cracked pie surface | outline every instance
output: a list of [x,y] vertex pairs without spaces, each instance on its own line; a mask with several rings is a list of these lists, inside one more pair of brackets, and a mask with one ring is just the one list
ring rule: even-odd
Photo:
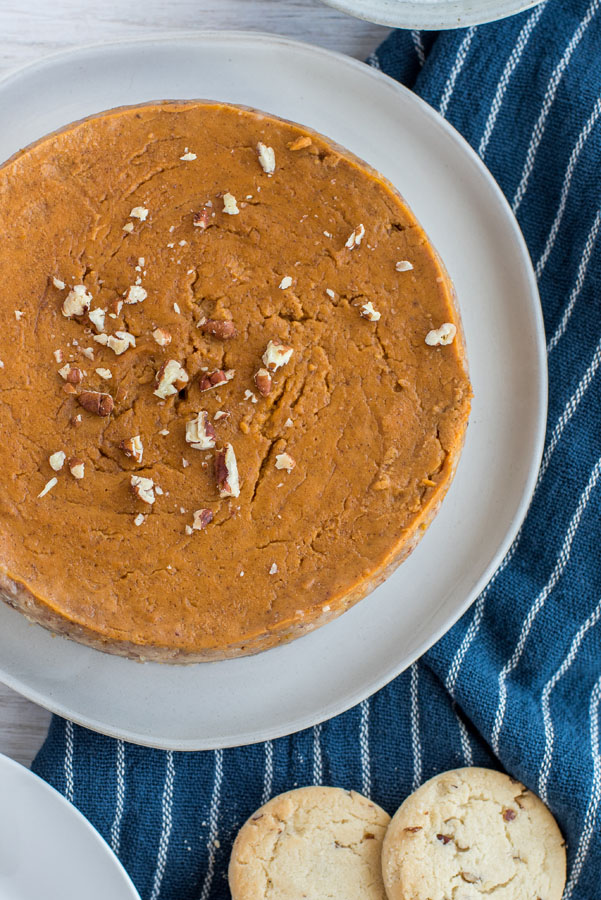
[[156,103],[111,111],[67,127],[23,151],[0,168],[0,262],[4,277],[0,338],[0,417],[2,466],[0,584],[4,599],[47,627],[98,648],[139,658],[183,662],[243,655],[285,642],[337,616],[383,580],[408,555],[435,514],[453,475],[461,449],[471,403],[462,332],[449,278],[414,216],[391,186],[359,159],[307,129],[249,109],[201,101]]

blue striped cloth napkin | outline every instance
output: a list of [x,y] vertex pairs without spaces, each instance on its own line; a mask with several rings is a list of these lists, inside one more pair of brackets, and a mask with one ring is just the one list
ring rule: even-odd
[[216,900],[228,897],[226,873],[231,844],[238,827],[257,806],[274,794],[301,784],[322,783],[358,789],[392,812],[422,781],[447,768],[472,764],[504,768],[539,794],[556,815],[567,841],[569,866],[565,900],[598,900],[601,893],[601,759],[599,741],[601,690],[601,374],[601,34],[601,0],[550,0],[523,14],[491,25],[438,34],[394,32],[369,62],[410,86],[460,130],[490,168],[517,214],[536,268],[548,336],[550,399],[546,449],[534,499],[526,522],[492,581],[466,615],[425,657],[370,700],[328,723],[283,739],[246,748],[190,754],[155,751],[108,739],[56,718],[33,769],[68,796],[98,828],[128,869],[144,900]]

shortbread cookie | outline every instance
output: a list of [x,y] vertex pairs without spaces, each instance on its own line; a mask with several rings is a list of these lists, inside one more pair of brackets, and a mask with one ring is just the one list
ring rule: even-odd
[[520,783],[501,772],[475,767],[448,771],[432,778],[406,799],[393,818],[385,838],[382,856],[383,876],[388,900],[469,900],[494,895],[495,900],[560,900],[565,882],[566,859],[563,839],[555,820],[543,802]]
[[233,848],[229,869],[229,882],[233,900],[300,900],[386,900],[381,871],[381,855],[382,843],[390,817],[385,811],[358,793],[330,787],[304,787],[275,797],[257,811],[240,830]]

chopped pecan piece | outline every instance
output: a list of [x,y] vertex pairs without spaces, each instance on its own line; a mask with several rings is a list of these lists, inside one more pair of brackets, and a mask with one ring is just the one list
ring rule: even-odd
[[238,497],[240,493],[239,478],[236,457],[232,445],[228,443],[223,450],[218,451],[215,458],[215,475],[220,496],[223,498]]
[[225,214],[232,215],[239,215],[239,210],[235,196],[230,193],[231,192],[226,192],[223,196],[223,210]]
[[286,469],[289,474],[296,465],[295,460],[287,453],[285,452],[280,454],[276,454],[275,461],[275,467],[278,469]]
[[448,844],[452,839],[452,837],[448,835],[442,834],[437,834],[436,836],[438,840],[442,842],[444,846],[445,845]]
[[271,375],[267,369],[262,368],[257,371],[254,378],[258,392],[264,396],[268,396],[272,389],[272,380]]
[[82,391],[77,398],[79,403],[86,411],[102,417],[106,417],[112,412],[114,405],[113,399],[111,395],[106,393],[91,391]]
[[82,370],[67,363],[59,371],[59,373],[64,380],[70,384],[79,384],[83,379],[83,374]]
[[195,511],[193,514],[193,523],[192,528],[195,530],[201,530],[207,526],[213,519],[213,511],[207,508],[203,508]]
[[93,325],[96,327],[99,332],[101,332],[104,330],[105,322],[105,310],[101,308],[97,308],[89,311],[88,316]]
[[205,374],[199,379],[199,387],[200,391],[206,391],[216,387],[229,381],[234,377],[235,370],[222,370],[218,369],[211,373]]
[[171,334],[163,328],[156,328],[152,333],[153,338],[158,345],[164,347],[170,343],[172,339]]
[[154,394],[161,399],[164,399],[175,394],[185,386],[189,380],[189,376],[177,360],[167,360],[159,369],[156,376]]
[[193,449],[202,450],[208,450],[215,447],[215,442],[216,434],[206,411],[200,411],[196,418],[186,423],[186,431],[185,438],[186,442],[190,444]]
[[58,480],[56,477],[52,477],[46,484],[42,490],[37,496],[37,498],[41,498],[45,496],[48,492],[54,488],[58,482]]
[[212,203],[204,205],[201,210],[194,213],[193,216],[193,226],[198,227],[204,230],[208,227],[212,214]]
[[120,442],[119,446],[126,456],[134,459],[134,462],[141,463],[143,458],[143,446],[140,434]]
[[148,297],[147,292],[140,284],[135,284],[130,286],[125,297],[125,304],[135,304],[143,301]]
[[197,328],[204,334],[209,334],[221,340],[227,340],[236,337],[237,333],[234,323],[231,321],[202,318],[198,323]]
[[405,827],[403,830],[406,832],[412,833],[416,833],[422,830],[422,826],[412,826],[408,827]]
[[372,302],[368,301],[367,303],[363,304],[360,311],[360,315],[365,318],[371,321],[377,321],[381,318],[381,313],[375,309]]
[[259,162],[265,173],[269,175],[273,174],[276,166],[275,153],[272,147],[266,145],[259,141],[257,145],[257,150]]
[[308,147],[312,145],[312,140],[309,136],[305,135],[299,137],[293,141],[287,144],[289,150],[293,151],[297,151]]
[[505,822],[509,822],[515,819],[517,814],[514,809],[508,808],[504,808],[502,814]]
[[83,316],[87,313],[90,308],[93,297],[82,283],[74,286],[65,299],[62,306],[62,314],[67,318]]
[[79,480],[83,479],[85,470],[85,466],[84,461],[78,458],[70,458],[68,463],[69,469],[74,478]]
[[426,345],[433,346],[442,345],[444,346],[452,344],[453,341],[456,335],[456,326],[452,323],[443,323],[440,328],[429,331],[425,339]]
[[54,471],[59,471],[64,464],[66,458],[66,454],[62,451],[57,451],[49,456],[49,463],[51,467]]
[[293,348],[276,341],[270,340],[262,357],[262,361],[269,370],[274,371],[288,363],[293,353]]
[[351,250],[360,245],[361,242],[365,234],[365,228],[363,224],[359,224],[351,233],[344,246],[350,250]]
[[155,500],[155,486],[152,479],[141,476],[132,475],[130,481],[131,489],[135,496],[142,501],[150,505],[154,504]]

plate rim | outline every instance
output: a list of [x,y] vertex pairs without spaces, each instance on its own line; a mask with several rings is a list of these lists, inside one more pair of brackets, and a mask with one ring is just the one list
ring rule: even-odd
[[531,309],[535,324],[535,344],[532,355],[537,371],[537,417],[532,439],[533,451],[530,458],[521,498],[503,538],[488,564],[465,597],[439,627],[420,642],[416,649],[381,674],[310,714],[305,714],[281,726],[263,726],[221,739],[158,737],[125,730],[100,721],[92,713],[85,714],[69,709],[69,703],[56,700],[53,695],[22,683],[17,675],[7,674],[0,663],[0,682],[53,713],[99,733],[128,742],[159,749],[191,752],[244,746],[293,734],[340,715],[376,693],[408,668],[447,633],[475,601],[503,560],[527,514],[535,487],[545,442],[548,405],[548,373],[544,321],[534,269],[523,234],[507,200],[491,173],[461,133],[419,96],[381,71],[347,54],[307,42],[263,31],[225,30],[206,29],[93,42],[58,50],[11,70],[0,77],[0,91],[12,80],[53,63],[99,50],[140,44],[198,43],[215,38],[232,42],[249,41],[258,45],[269,43],[336,60],[371,78],[389,91],[404,94],[408,101],[416,104],[432,122],[458,144],[505,210],[505,221],[521,254],[524,278],[532,298]]
[[15,771],[19,777],[37,784],[37,789],[53,797],[53,802],[57,802],[87,831],[94,837],[96,845],[100,847],[105,857],[110,858],[115,868],[119,870],[123,880],[123,886],[130,890],[131,900],[140,900],[140,896],[130,876],[121,861],[105,839],[82,812],[59,791],[55,787],[29,768],[6,754],[0,752],[0,769],[5,766],[9,771]]
[[[393,28],[428,30],[450,30],[485,24],[501,20],[539,5],[543,0],[497,0],[498,4],[496,10],[485,11],[477,1],[475,9],[464,10],[460,0],[449,2],[413,2],[409,0],[394,0],[394,7],[389,0],[371,0],[373,10],[365,9],[365,0],[322,0],[323,3],[338,11],[362,20]],[[446,14],[441,19],[441,12],[446,10]]]

